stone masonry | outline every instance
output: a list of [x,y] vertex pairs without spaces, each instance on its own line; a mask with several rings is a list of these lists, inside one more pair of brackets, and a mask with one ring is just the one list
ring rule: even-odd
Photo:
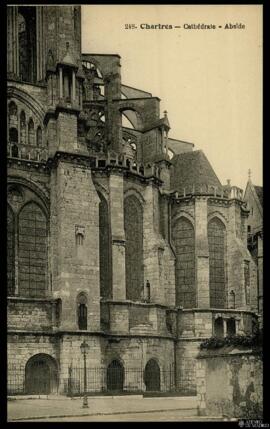
[[[257,266],[247,247],[247,229],[249,213],[244,201],[242,190],[234,186],[221,184],[202,150],[193,150],[193,144],[169,138],[170,123],[166,112],[160,116],[160,99],[147,92],[124,85],[121,80],[121,57],[117,54],[94,54],[81,52],[81,14],[79,6],[8,6],[8,140],[7,144],[8,182],[7,238],[8,252],[8,348],[9,374],[8,389],[10,393],[67,393],[73,388],[83,392],[82,373],[84,362],[81,346],[84,341],[89,345],[86,361],[89,374],[87,387],[88,391],[177,391],[183,394],[198,394],[200,410],[204,411],[208,400],[203,373],[206,364],[197,359],[202,341],[213,336],[252,335],[257,331],[258,317]],[[125,116],[130,122],[129,129],[121,122]],[[228,377],[230,363],[223,376]]]

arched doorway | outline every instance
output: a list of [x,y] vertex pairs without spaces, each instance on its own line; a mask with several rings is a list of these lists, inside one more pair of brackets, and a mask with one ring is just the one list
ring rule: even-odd
[[124,368],[120,361],[116,360],[114,360],[108,365],[107,372],[107,390],[110,391],[123,391],[124,377]]
[[146,391],[160,391],[160,369],[158,364],[154,359],[150,359],[147,363],[145,367],[144,377],[144,381],[146,386]]
[[58,375],[57,364],[54,358],[48,355],[44,354],[37,354],[29,359],[26,365],[25,370],[25,388],[26,394],[44,394],[57,393],[58,379]]

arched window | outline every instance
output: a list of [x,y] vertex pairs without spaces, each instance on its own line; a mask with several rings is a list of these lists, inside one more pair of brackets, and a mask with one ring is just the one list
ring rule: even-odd
[[141,204],[135,196],[127,196],[124,201],[124,223],[126,243],[125,259],[126,279],[126,298],[132,300],[141,300],[143,296],[144,283],[143,274],[143,212]]
[[17,126],[18,117],[17,116],[17,107],[14,101],[11,101],[9,104],[9,110],[8,108],[9,118],[9,125],[10,127],[14,125]]
[[124,368],[122,364],[119,360],[115,359],[108,365],[107,370],[107,390],[110,391],[118,392],[123,391],[124,381]]
[[47,220],[45,215],[39,206],[35,202],[30,202],[23,207],[19,214],[19,238],[18,251],[19,273],[19,294],[22,296],[41,297],[46,295],[47,256]]
[[225,308],[226,304],[225,291],[225,227],[223,223],[219,219],[215,217],[208,224],[208,233],[209,255],[209,275],[210,297],[210,306],[213,308]]
[[219,338],[223,338],[224,336],[224,330],[223,319],[220,317],[218,317],[214,322],[214,335]]
[[20,118],[20,143],[22,144],[26,144],[26,116],[24,111],[21,111]]
[[72,86],[72,74],[71,70],[67,69],[65,69],[63,75],[63,84],[64,98],[67,102],[71,102]]
[[15,291],[15,226],[14,221],[15,223],[13,212],[9,206],[8,205],[7,212],[7,271],[8,295],[10,296],[14,295]]
[[9,116],[15,116],[17,119],[17,107],[14,101],[11,101],[9,104]]
[[160,391],[160,369],[158,364],[154,359],[150,359],[147,363],[145,367],[144,376],[144,380],[146,387],[146,391]]
[[37,146],[42,146],[42,131],[40,125],[37,129],[37,134],[36,132],[37,136],[36,140],[37,142]]
[[31,117],[28,124],[28,144],[30,145],[34,145],[35,143],[35,138],[34,127],[34,123]]
[[36,7],[24,7],[20,6],[18,9],[18,31],[19,53],[19,71],[21,79],[28,82],[36,82],[36,64],[37,60],[36,47]]
[[234,291],[231,291],[229,295],[229,308],[234,309],[235,309],[235,295]]
[[86,294],[82,293],[80,293],[77,298],[77,303],[78,309],[77,307],[78,315],[77,313],[78,319],[78,326],[79,330],[87,330],[87,298]]
[[191,223],[188,219],[181,217],[177,222],[174,229],[174,240],[176,252],[176,262],[175,266],[176,282],[176,305],[186,308],[192,308],[196,307],[196,298],[195,275],[195,237],[193,225]]
[[108,298],[112,298],[112,278],[111,255],[111,242],[110,227],[108,209],[108,205],[106,199],[99,193],[100,202],[99,205],[99,244],[100,266],[100,293],[101,297]]

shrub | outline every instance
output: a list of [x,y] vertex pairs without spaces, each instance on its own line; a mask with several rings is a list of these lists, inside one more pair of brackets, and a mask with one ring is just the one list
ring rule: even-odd
[[254,347],[258,347],[262,346],[262,333],[261,331],[256,334],[251,336],[251,335],[244,336],[240,335],[229,336],[224,338],[220,338],[214,336],[205,340],[200,344],[200,348],[201,350],[206,349],[216,349],[227,346],[235,346]]

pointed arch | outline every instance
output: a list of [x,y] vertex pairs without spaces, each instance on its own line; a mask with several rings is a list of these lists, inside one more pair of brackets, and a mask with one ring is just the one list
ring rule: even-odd
[[46,188],[47,187],[41,187],[41,185],[32,181],[19,176],[14,175],[10,175],[7,179],[8,185],[15,185],[13,186],[21,185],[20,187],[21,189],[25,187],[26,188],[32,192],[40,200],[38,204],[41,204],[41,208],[44,212],[47,219],[49,216],[49,194]]
[[77,315],[78,329],[81,330],[87,330],[88,326],[88,298],[86,293],[84,292],[80,292],[77,297]]
[[209,256],[209,277],[210,299],[210,308],[226,308],[225,283],[225,249],[226,229],[224,224],[219,217],[215,216],[208,223],[208,234]]
[[42,130],[40,126],[37,127],[36,136],[36,142],[37,146],[42,146]]
[[195,234],[192,222],[185,216],[181,216],[176,221],[174,225],[173,233],[176,256],[175,270],[176,282],[176,305],[186,308],[192,308],[196,307],[196,296],[195,273]]
[[115,392],[119,391],[123,391],[124,385],[124,367],[122,363],[119,359],[115,359],[110,362],[110,363],[107,368],[107,390],[110,391],[115,391]]
[[7,90],[8,98],[14,98],[24,104],[32,113],[35,117],[37,117],[39,123],[42,124],[45,116],[46,112],[43,105],[42,104],[38,99],[31,95],[21,88],[19,88],[19,89],[11,84],[8,88]]
[[31,7],[19,6],[18,11],[18,32],[19,54],[19,74],[23,81],[31,82],[35,82],[37,77],[37,34],[36,23],[37,19],[36,14],[36,7]]
[[231,309],[235,309],[235,293],[232,289],[229,294],[229,306],[227,306]]
[[144,279],[143,270],[143,209],[137,197],[130,195],[124,198],[124,224],[126,243],[125,261],[126,277],[126,298],[132,300],[141,300],[143,292],[143,283]]
[[147,363],[145,367],[144,376],[144,380],[146,387],[146,391],[160,391],[160,369],[159,365],[155,359],[150,359]]
[[222,213],[218,211],[213,211],[215,212],[211,212],[208,216],[208,222],[210,222],[213,218],[217,218],[224,224],[224,228],[226,228],[227,223],[227,219],[225,217]]
[[16,103],[12,100],[12,102],[11,100],[8,106],[9,108],[8,107],[9,120],[10,122],[14,121],[12,122],[17,122],[17,115],[18,111]]

